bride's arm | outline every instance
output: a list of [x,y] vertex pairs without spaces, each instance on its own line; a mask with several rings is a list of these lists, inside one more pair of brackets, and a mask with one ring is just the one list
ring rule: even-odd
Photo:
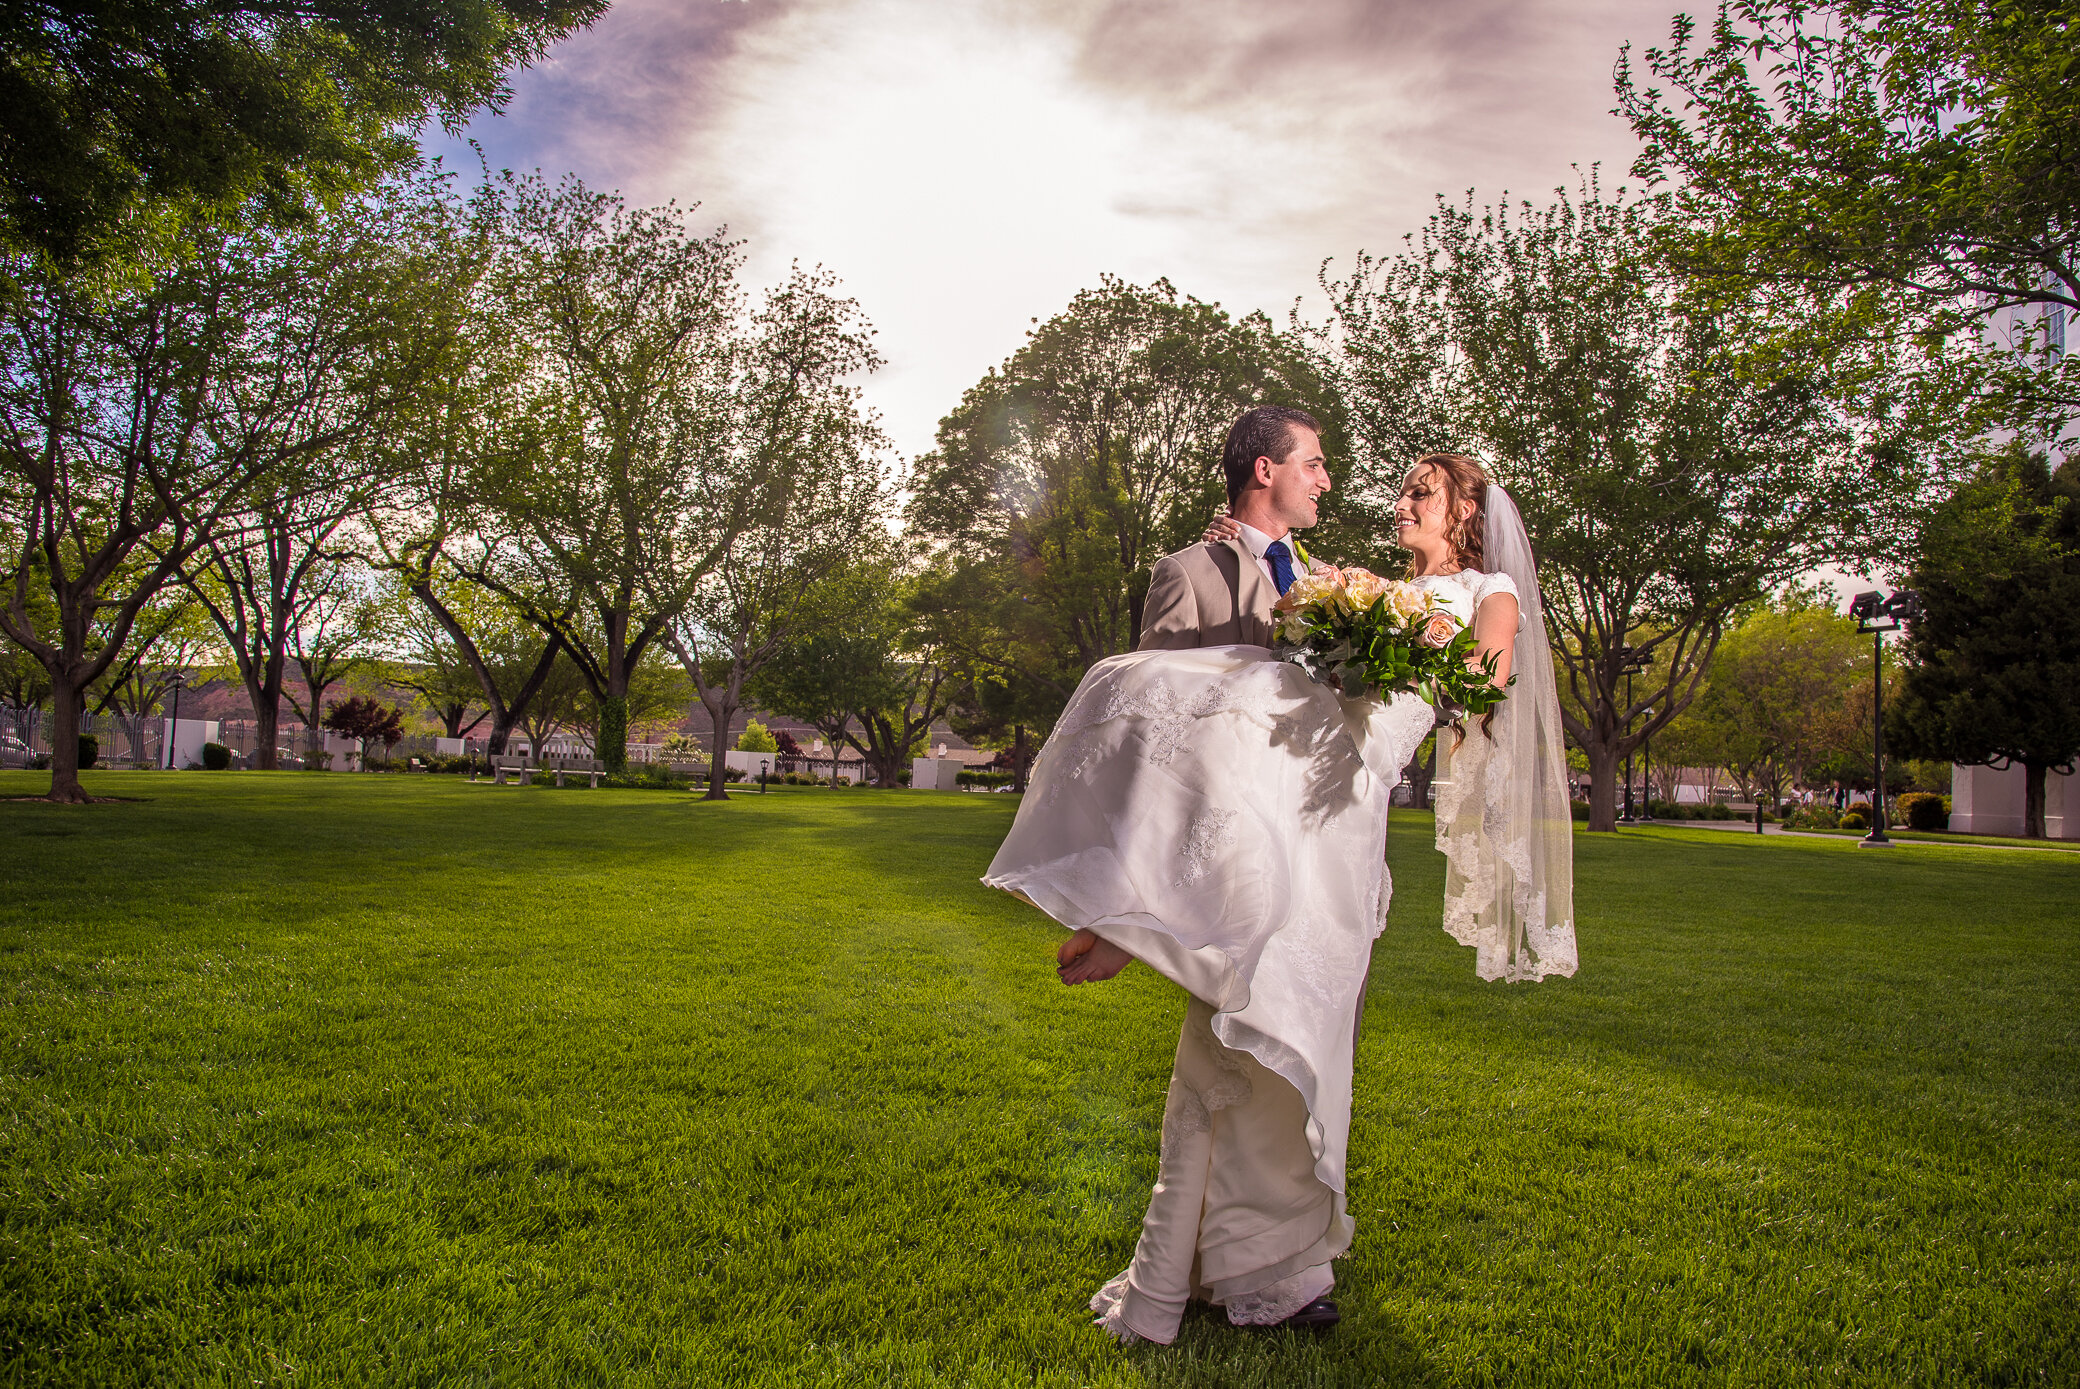
[[1474,657],[1477,663],[1492,654],[1496,656],[1494,682],[1499,687],[1506,684],[1510,676],[1514,639],[1519,626],[1520,612],[1518,600],[1513,593],[1493,593],[1481,603],[1475,613],[1474,630],[1476,641]]

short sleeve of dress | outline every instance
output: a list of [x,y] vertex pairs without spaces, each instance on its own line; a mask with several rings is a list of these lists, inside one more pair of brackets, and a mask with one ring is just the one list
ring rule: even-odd
[[1508,574],[1500,571],[1481,575],[1474,589],[1473,597],[1476,606],[1491,596],[1502,592],[1521,599],[1515,584]]
[[1521,610],[1521,597],[1515,584],[1506,572],[1483,573],[1475,586],[1473,596],[1473,604],[1476,612],[1486,599],[1497,594],[1506,594],[1518,599],[1520,607],[1519,627],[1522,627],[1525,617]]

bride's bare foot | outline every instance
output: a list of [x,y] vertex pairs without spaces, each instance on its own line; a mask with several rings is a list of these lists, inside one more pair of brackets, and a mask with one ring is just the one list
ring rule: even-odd
[[1078,929],[1057,951],[1058,975],[1064,984],[1070,985],[1107,980],[1117,975],[1133,958],[1126,950],[1087,929]]

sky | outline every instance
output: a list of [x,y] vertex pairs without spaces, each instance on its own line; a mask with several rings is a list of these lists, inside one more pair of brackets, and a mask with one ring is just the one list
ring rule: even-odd
[[515,78],[512,102],[468,128],[497,168],[567,172],[645,204],[674,201],[744,240],[752,284],[775,282],[793,261],[828,266],[876,324],[885,367],[863,384],[904,461],[930,448],[938,421],[985,371],[1012,354],[1029,328],[1109,273],[1139,284],[1165,276],[1181,291],[1241,313],[1319,309],[1316,275],[1325,258],[1346,266],[1357,251],[1390,252],[1427,217],[1436,196],[1538,199],[1600,161],[1606,185],[1623,182],[1636,145],[1612,107],[1612,69],[1626,40],[1641,49],[1666,41],[1677,0],[781,0],[618,0],[603,19]]

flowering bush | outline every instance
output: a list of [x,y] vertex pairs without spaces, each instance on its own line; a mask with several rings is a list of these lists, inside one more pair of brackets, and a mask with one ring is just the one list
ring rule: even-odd
[[1470,666],[1475,635],[1427,591],[1411,583],[1386,579],[1356,567],[1322,569],[1298,577],[1274,607],[1279,654],[1306,669],[1315,680],[1336,683],[1346,695],[1416,692],[1433,705],[1455,707],[1476,716],[1489,712],[1507,696],[1493,683],[1497,658],[1491,655]]

